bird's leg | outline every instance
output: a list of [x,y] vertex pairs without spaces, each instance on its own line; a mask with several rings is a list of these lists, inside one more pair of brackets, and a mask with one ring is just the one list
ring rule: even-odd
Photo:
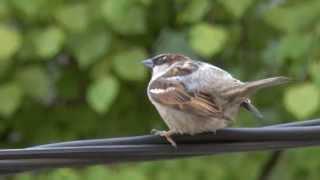
[[154,129],[153,128],[150,132],[151,134],[156,135],[160,135],[161,132],[164,132],[162,130]]
[[168,142],[174,147],[177,148],[177,144],[175,142],[171,137],[171,135],[175,134],[173,133],[175,132],[171,130],[167,131],[163,131],[155,129],[152,129],[151,132],[152,134],[162,136],[160,137],[165,137]]
[[165,131],[161,132],[160,136],[163,137],[165,137],[168,142],[174,147],[177,148],[177,144],[176,143],[171,137],[172,134],[173,136],[174,132],[169,130],[170,131]]

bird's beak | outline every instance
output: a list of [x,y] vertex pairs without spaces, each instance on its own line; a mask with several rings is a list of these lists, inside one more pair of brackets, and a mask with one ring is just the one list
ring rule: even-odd
[[152,69],[154,65],[152,59],[147,59],[141,62],[147,67],[151,69]]

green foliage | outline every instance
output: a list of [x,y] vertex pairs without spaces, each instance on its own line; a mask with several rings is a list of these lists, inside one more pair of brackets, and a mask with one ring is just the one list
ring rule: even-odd
[[309,84],[303,84],[291,87],[287,90],[284,101],[287,108],[293,114],[300,119],[302,119],[306,118],[314,113],[318,110],[320,103],[320,88],[319,88],[312,84],[308,83]]
[[320,61],[315,61],[311,63],[310,62],[309,68],[310,74],[312,78],[312,79],[316,85],[320,88],[320,72],[319,74],[320,70]]
[[18,70],[18,71],[15,78],[18,83],[25,94],[38,100],[42,100],[45,101],[49,99],[50,99],[50,85],[49,76],[41,66],[34,65],[32,66],[25,67],[23,68]]
[[21,90],[17,84],[11,83],[9,84],[4,84],[0,86],[0,97],[1,101],[0,108],[0,115],[5,116],[3,117],[8,117],[12,115],[18,109],[20,104],[21,104],[22,96],[23,95]]
[[119,89],[118,81],[114,78],[111,76],[103,78],[97,80],[90,85],[87,94],[87,100],[90,106],[99,113],[103,113],[107,111],[116,97],[118,93]]
[[291,6],[280,6],[270,9],[270,11],[266,14],[265,18],[268,23],[274,27],[282,31],[289,32],[300,31],[305,29],[309,26],[312,26],[312,23],[318,18],[319,14],[320,2],[317,0],[310,0],[303,3],[298,3],[294,4]]
[[166,29],[163,29],[161,33],[158,39],[157,38],[157,42],[155,45],[154,50],[156,53],[157,54],[169,52],[177,52],[188,55],[188,56],[192,57],[196,57],[195,53],[190,46],[187,41],[187,33],[183,32],[178,32]]
[[55,12],[55,17],[60,24],[68,30],[70,31],[79,32],[84,31],[87,27],[89,23],[89,18],[88,14],[89,14],[86,4],[70,4],[63,6]]
[[4,25],[0,25],[0,43],[1,41],[0,48],[0,61],[3,61],[10,58],[18,49],[21,43],[21,38],[19,33],[15,30],[14,29]]
[[122,34],[140,34],[145,32],[146,30],[146,12],[145,7],[144,7],[140,4],[138,0],[134,0],[130,1],[126,0],[108,0],[110,1],[105,1],[102,5],[102,12],[105,19],[108,24],[116,31]]
[[8,5],[7,5],[6,1],[1,1],[0,4],[0,20],[3,19],[4,19],[9,16],[10,12],[9,11]]
[[97,180],[110,179],[112,178],[111,173],[113,172],[109,170],[109,169],[102,166],[95,166],[87,168],[85,172],[84,173],[84,179],[92,179]]
[[134,48],[136,49],[131,49],[127,51],[121,51],[114,55],[112,59],[114,68],[116,73],[121,77],[128,80],[144,80],[146,77],[147,73],[146,69],[142,66],[141,65],[141,60],[145,59],[147,58],[147,54],[144,49],[138,48]]
[[200,20],[207,14],[210,9],[211,3],[209,0],[190,0],[184,9],[179,13],[177,17],[177,21],[181,23],[192,23],[196,22]]
[[[275,123],[297,119],[302,120],[320,115],[320,10],[320,0],[292,1],[217,0],[78,0],[74,1],[58,0],[0,0],[0,126],[1,144],[19,147],[54,141],[147,133],[153,128],[165,129],[166,127],[146,97],[145,90],[150,72],[139,62],[156,54],[168,52],[178,52],[213,63],[227,70],[240,79],[246,81],[277,75],[289,76],[294,80],[286,86],[269,89],[257,94],[253,99],[268,121]],[[265,155],[250,154],[228,155],[218,157],[117,166],[113,168],[101,166],[76,170],[67,169],[18,176],[14,179],[124,179],[213,179],[256,179]],[[320,176],[319,170],[319,158],[313,150],[303,150],[290,152],[271,179],[315,179]],[[238,122],[240,126],[252,126],[256,124],[249,114],[241,111]]]
[[235,17],[237,18],[241,18],[246,11],[254,1],[255,0],[218,0],[219,3],[223,4],[223,5],[228,11],[230,13]]
[[193,27],[191,27],[190,34],[190,42],[191,46],[196,52],[205,57],[209,57],[221,51],[223,48],[227,39],[227,32],[222,28],[217,26],[213,26],[208,24],[198,24]]
[[287,58],[299,60],[308,54],[311,47],[313,41],[312,36],[308,34],[290,33],[282,38],[281,37],[280,44],[278,58],[283,59]]
[[51,58],[55,55],[61,50],[64,40],[64,34],[62,30],[57,27],[50,27],[42,31],[38,32],[36,37],[33,39],[36,52],[37,55],[44,59]]
[[71,36],[70,42],[70,46],[71,50],[74,54],[76,57],[79,64],[80,68],[86,68],[92,64],[100,58],[106,53],[107,53],[110,47],[111,40],[111,36],[110,32],[100,28],[95,28],[90,31],[78,34],[74,34],[74,36]]

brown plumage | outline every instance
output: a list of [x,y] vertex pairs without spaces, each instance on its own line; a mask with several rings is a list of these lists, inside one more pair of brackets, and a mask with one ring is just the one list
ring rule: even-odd
[[261,113],[253,106],[249,98],[254,93],[259,89],[281,84],[288,82],[288,78],[284,77],[277,77],[248,82],[242,82],[234,78],[227,72],[215,66],[202,62],[193,60],[186,56],[178,54],[161,54],[145,61],[144,64],[152,69],[152,77],[148,87],[148,96],[150,100],[156,108],[161,116],[169,127],[169,131],[163,131],[158,134],[165,137],[172,145],[177,146],[170,136],[175,133],[186,134],[192,134],[211,131],[226,127],[234,121],[240,107],[243,107],[261,118]]

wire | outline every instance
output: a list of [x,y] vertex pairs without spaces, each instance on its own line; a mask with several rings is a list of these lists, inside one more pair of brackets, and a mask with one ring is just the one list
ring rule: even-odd
[[320,119],[309,121],[290,123],[254,128],[228,128],[216,131],[216,134],[212,133],[199,134],[194,136],[182,135],[178,135],[173,137],[178,144],[178,148],[171,147],[165,140],[158,136],[154,135],[150,135],[102,139],[63,142],[37,146],[21,149],[6,149],[0,150],[0,174],[4,175],[27,171],[37,170],[45,168],[50,168],[76,166],[82,166],[94,164],[107,164],[125,162],[134,162],[167,159],[185,158],[192,156],[199,156],[250,151],[273,150],[281,150],[283,149],[316,146],[320,145]]
[[[201,143],[209,141],[241,141],[264,140],[284,140],[297,139],[319,138],[320,134],[320,119],[316,119],[318,120],[313,120],[301,122],[290,123],[268,126],[256,128],[229,128],[218,130],[216,134],[209,133],[201,134],[194,136],[175,136],[175,140],[179,143],[186,143],[188,142],[195,143],[194,141]],[[128,144],[162,144],[167,143],[158,136],[150,135],[145,135],[143,136],[125,137],[117,138],[101,139],[89,140],[73,141],[43,145],[32,147],[30,148],[62,147],[83,146],[115,145]]]

